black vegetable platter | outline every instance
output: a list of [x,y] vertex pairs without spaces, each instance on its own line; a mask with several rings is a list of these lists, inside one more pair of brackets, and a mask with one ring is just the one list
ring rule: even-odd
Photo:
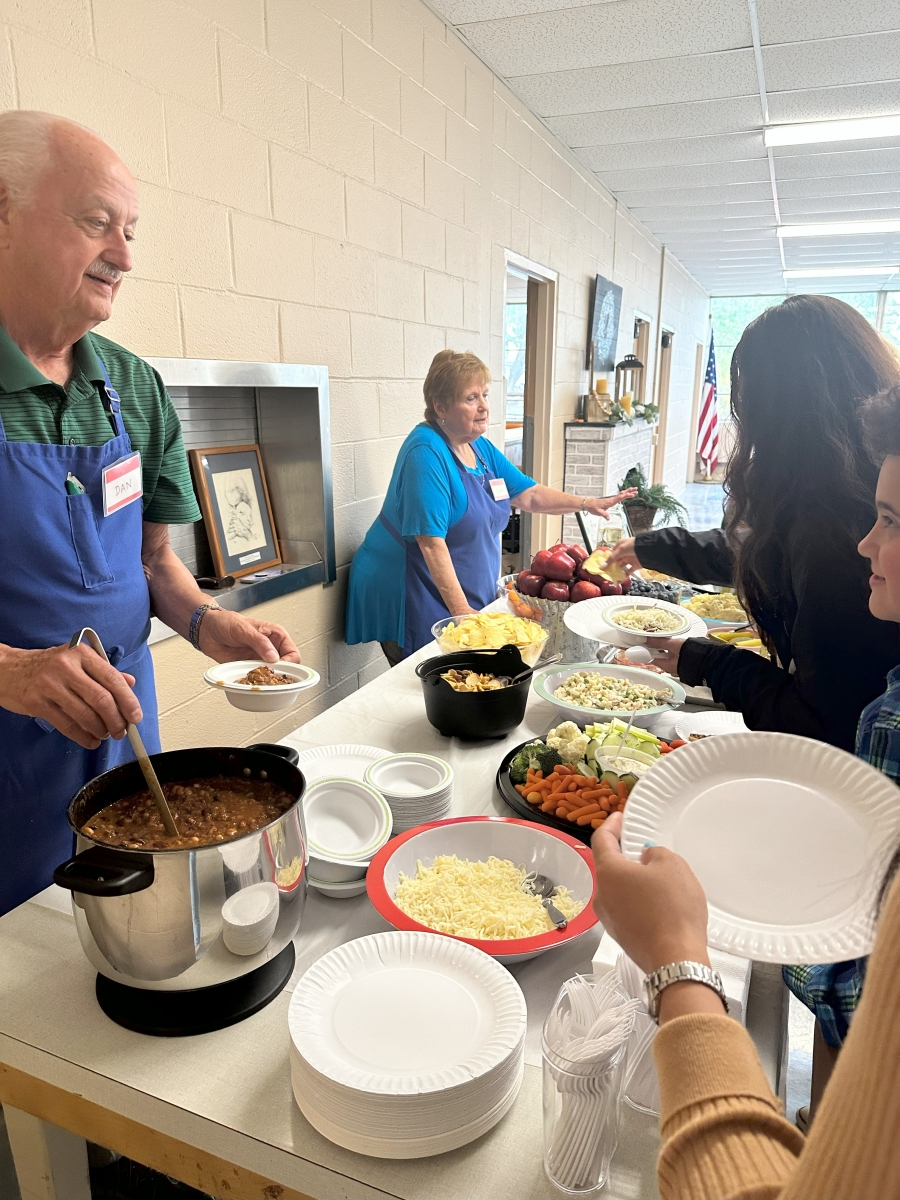
[[522,748],[537,740],[533,737],[511,749],[503,759],[496,774],[496,787],[501,797],[517,816],[558,829],[588,844],[594,830],[589,826],[581,827],[574,823],[558,817],[554,814],[545,814],[539,808],[525,800],[516,789],[509,773],[510,762]]

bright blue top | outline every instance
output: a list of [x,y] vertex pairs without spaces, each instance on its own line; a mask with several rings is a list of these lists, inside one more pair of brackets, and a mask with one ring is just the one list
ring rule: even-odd
[[[424,422],[413,429],[399,451],[382,509],[385,518],[406,539],[424,536],[443,537],[467,512],[468,501],[453,452],[440,433]],[[406,562],[403,548],[389,533],[377,518],[353,559],[347,604],[345,641],[350,645],[370,641],[394,641],[403,645],[405,621]],[[478,460],[476,468],[466,468],[473,475],[485,474],[505,480],[511,498],[535,485],[535,481],[520,471],[484,436],[472,443]]]

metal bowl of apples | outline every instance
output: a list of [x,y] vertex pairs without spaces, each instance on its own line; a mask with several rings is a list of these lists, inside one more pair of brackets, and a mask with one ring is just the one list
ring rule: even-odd
[[600,596],[629,595],[631,580],[618,568],[605,569],[610,548],[602,546],[590,554],[581,546],[559,543],[549,549],[537,552],[527,570],[502,578],[498,586],[498,597],[505,599],[509,610],[518,616],[538,621],[548,630],[548,640],[543,652],[546,657],[560,652],[563,662],[582,662],[595,656],[599,642],[582,637],[568,629],[564,623],[565,613],[572,604]]

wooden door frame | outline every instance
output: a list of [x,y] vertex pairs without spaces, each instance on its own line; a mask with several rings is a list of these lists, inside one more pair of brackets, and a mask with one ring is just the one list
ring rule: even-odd
[[[539,483],[550,484],[551,446],[551,422],[555,373],[555,361],[558,273],[534,261],[507,249],[505,253],[504,274],[504,307],[506,302],[506,278],[511,269],[517,275],[524,275],[529,279],[528,333],[526,349],[525,412],[533,414],[533,475]],[[534,514],[531,520],[530,545],[522,548],[526,559],[533,551],[532,547],[543,547],[556,540],[560,529],[550,527],[550,522],[559,522],[560,518]]]
[[[675,335],[674,330],[662,327],[660,331],[660,338],[656,353],[656,391],[655,402],[659,409],[658,421],[654,430],[654,450],[652,460],[651,483],[664,482],[668,415],[672,362],[672,345]],[[670,340],[669,348],[663,347],[663,340],[667,336]]]

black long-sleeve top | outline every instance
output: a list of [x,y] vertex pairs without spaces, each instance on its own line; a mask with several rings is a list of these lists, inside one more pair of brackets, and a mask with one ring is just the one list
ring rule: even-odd
[[[809,536],[810,525],[799,521],[797,533],[790,539],[783,568],[778,618],[760,622],[775,644],[780,665],[730,646],[701,639],[687,639],[680,653],[678,676],[689,685],[705,684],[726,708],[741,712],[750,729],[796,733],[853,751],[858,721],[864,707],[885,690],[887,672],[900,663],[900,626],[875,619],[869,611],[869,565],[857,552],[854,538],[823,521],[819,536]],[[637,534],[636,555],[643,566],[695,583],[734,584],[734,558],[723,529],[694,534],[679,527]],[[860,527],[859,538],[868,530]]]

